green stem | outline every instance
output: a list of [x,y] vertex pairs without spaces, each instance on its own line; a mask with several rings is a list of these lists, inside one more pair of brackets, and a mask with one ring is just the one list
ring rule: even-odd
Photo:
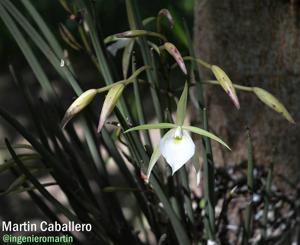
[[264,202],[264,207],[263,224],[263,237],[265,241],[267,238],[267,227],[268,219],[269,205],[271,190],[271,186],[273,178],[273,173],[274,163],[272,162],[268,172],[267,181],[265,189]]
[[254,190],[254,179],[253,170],[254,166],[253,153],[253,147],[250,132],[248,128],[247,130],[247,138],[248,158],[247,177],[247,183],[249,194],[250,192],[251,199],[246,209],[245,219],[245,223],[243,239],[243,244],[249,244],[249,240],[251,236],[252,232],[253,211],[252,206],[252,197]]
[[[163,118],[160,103],[157,92],[155,88],[155,81],[157,81],[157,78],[156,73],[154,70],[150,71],[151,70],[147,71],[147,80],[151,82],[152,83],[150,89],[151,96],[153,101],[155,112],[159,122],[162,122]],[[128,20],[131,29],[141,29],[143,28],[138,11],[137,12],[136,3],[132,0],[126,0],[126,5]],[[144,62],[146,65],[150,65],[151,67],[155,67],[146,41],[144,37],[140,37],[138,40],[141,50]]]
[[129,85],[127,84],[133,83],[136,79],[137,76],[142,72],[150,68],[149,66],[143,66],[138,69],[127,79],[121,80],[117,82],[110,84],[104,87],[99,88],[98,87],[97,92],[100,93],[110,90],[113,87],[120,84],[124,84],[124,86]]
[[[136,79],[135,78],[133,84],[134,88],[135,102],[137,110],[139,124],[141,125],[145,124],[145,119],[141,100],[140,93],[138,85],[138,80]],[[144,130],[143,133],[144,139],[146,144],[150,147],[152,146],[150,136],[148,131]],[[133,54],[132,59],[132,72],[135,73],[135,57]]]
[[[215,223],[214,200],[214,165],[212,152],[210,139],[207,137],[203,137],[202,143],[204,148],[203,152],[204,166],[204,198],[206,202],[205,208],[206,212],[204,221],[205,229],[208,239],[214,241],[215,239]],[[200,67],[196,65],[196,71],[194,74],[194,63],[192,63],[191,68],[191,79],[195,81],[197,78],[196,86],[197,90],[197,95],[198,103],[200,111],[199,116],[203,121],[203,129],[208,130],[208,125],[207,112],[205,106],[203,85],[200,81]],[[187,24],[184,22],[185,31],[186,31],[190,49],[190,54],[193,56],[188,56],[185,58],[195,56],[193,45]],[[201,64],[205,66],[206,68],[210,68],[210,65],[203,61],[199,59],[197,63],[202,62]],[[195,80],[195,74],[198,75]]]
[[159,33],[149,31],[141,30],[137,30],[131,29],[133,30],[123,32],[123,33],[116,34],[109,36],[104,39],[104,43],[107,44],[114,41],[117,41],[124,38],[135,38],[145,36],[157,37],[165,42],[167,42],[167,41],[166,37]]
[[[234,87],[239,90],[247,92],[253,92],[253,88],[251,87],[241,85],[233,84]],[[206,81],[202,81],[202,83],[207,84],[216,85],[220,85],[220,83],[218,81],[214,80],[204,80]]]
[[[206,214],[208,215],[206,222],[205,221],[206,230],[208,233],[208,239],[214,241],[215,239],[215,216],[214,205],[215,207],[214,200],[214,164],[212,152],[211,143],[208,137],[204,137],[203,142],[204,147],[207,153],[203,154],[204,158],[204,197],[206,201]],[[207,112],[205,107],[203,110],[203,126],[205,130],[208,130],[208,127]]]
[[182,60],[187,60],[194,61],[199,64],[209,69],[211,69],[211,67],[212,65],[199,58],[195,58],[191,56],[186,56],[182,58],[184,59]]

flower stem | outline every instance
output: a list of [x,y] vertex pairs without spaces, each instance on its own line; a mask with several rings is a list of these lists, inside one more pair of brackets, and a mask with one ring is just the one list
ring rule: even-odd
[[[253,92],[253,88],[251,87],[245,86],[234,84],[233,85],[234,87],[239,90],[247,92]],[[206,80],[201,82],[205,84],[220,85],[220,83],[218,81],[214,80]]]

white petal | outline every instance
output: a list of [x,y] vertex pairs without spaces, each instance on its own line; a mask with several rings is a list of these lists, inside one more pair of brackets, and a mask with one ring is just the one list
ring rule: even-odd
[[113,43],[108,46],[107,45],[107,50],[114,56],[116,56],[117,51],[125,47],[130,41],[130,39],[128,38],[123,38],[121,39],[120,39]]
[[183,130],[183,134],[181,139],[177,139],[176,140],[175,135],[177,128],[175,128],[168,131],[161,140],[160,143],[160,149],[161,153],[171,167],[172,169],[172,174],[173,174],[180,168],[189,160],[191,159],[195,152],[195,145],[193,141],[189,135],[187,131]]

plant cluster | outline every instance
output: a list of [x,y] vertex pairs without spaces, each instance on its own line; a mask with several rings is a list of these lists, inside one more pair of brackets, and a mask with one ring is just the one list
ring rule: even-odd
[[[253,93],[260,100],[293,124],[293,119],[281,102],[263,88],[243,86],[233,83],[228,76],[219,66],[210,64],[195,56],[188,28],[183,24],[189,47],[179,52],[173,41],[168,40],[165,30],[177,25],[168,9],[162,9],[157,16],[141,19],[135,0],[125,0],[129,26],[129,30],[102,38],[94,1],[80,0],[72,1],[60,0],[61,5],[78,28],[78,32],[70,31],[67,26],[60,24],[59,31],[63,45],[49,28],[45,21],[29,0],[20,0],[18,6],[9,0],[0,0],[0,16],[22,52],[44,92],[42,98],[34,98],[23,80],[10,65],[10,71],[28,105],[35,131],[30,132],[9,113],[0,108],[0,116],[19,132],[29,144],[16,145],[5,139],[8,155],[5,162],[0,165],[0,172],[11,171],[15,179],[3,194],[14,194],[26,191],[34,202],[52,222],[62,223],[61,214],[70,221],[93,224],[92,232],[84,233],[84,240],[76,239],[76,244],[149,244],[152,236],[156,244],[223,244],[224,235],[219,224],[224,217],[225,208],[218,217],[215,211],[217,204],[216,200],[215,171],[211,139],[231,149],[222,139],[209,131],[207,113],[203,97],[205,85],[216,85],[224,90],[237,109],[241,109],[237,91]],[[69,55],[70,50],[87,54],[95,68],[95,72],[106,85],[83,90],[84,81],[79,81]],[[67,83],[77,97],[70,105],[62,105],[50,79],[39,58],[41,54],[57,73],[62,81]],[[253,207],[250,201],[246,208],[245,221],[241,230],[243,244],[247,244],[253,234]],[[251,139],[249,133],[248,144],[247,190],[250,196],[255,193],[253,157]],[[190,101],[189,90],[192,86],[196,88],[197,125],[189,125],[187,118],[187,107]],[[203,189],[203,196],[199,198],[190,190],[188,172],[185,165],[191,159],[196,171],[198,188]],[[125,216],[120,193],[125,193],[131,201],[135,210],[134,222]],[[142,89],[149,91],[156,122],[151,124],[145,116],[148,112],[143,99]],[[124,184],[120,186],[114,185],[108,163],[112,159]],[[64,204],[51,193],[51,186],[57,186],[67,197],[68,205]],[[210,70],[215,80],[200,78],[199,66]],[[161,142],[153,142],[148,132],[153,129],[160,129]],[[97,95],[104,99],[100,112],[91,105]],[[180,91],[174,89],[172,82],[175,73],[180,83]],[[171,167],[172,173],[158,166],[156,162],[165,162]],[[201,152],[191,133],[201,136]],[[235,188],[223,190],[230,200],[235,193]],[[52,181],[44,183],[40,176],[49,176]],[[121,68],[118,59],[121,51]],[[124,96],[125,90],[131,96]],[[269,239],[266,234],[262,239]]]

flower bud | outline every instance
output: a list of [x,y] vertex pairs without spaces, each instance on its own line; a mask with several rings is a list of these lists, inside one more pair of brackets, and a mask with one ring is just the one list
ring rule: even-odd
[[61,128],[64,128],[67,123],[77,114],[83,109],[90,103],[97,93],[97,90],[95,89],[90,89],[81,94],[71,105],[67,110],[61,122]]

